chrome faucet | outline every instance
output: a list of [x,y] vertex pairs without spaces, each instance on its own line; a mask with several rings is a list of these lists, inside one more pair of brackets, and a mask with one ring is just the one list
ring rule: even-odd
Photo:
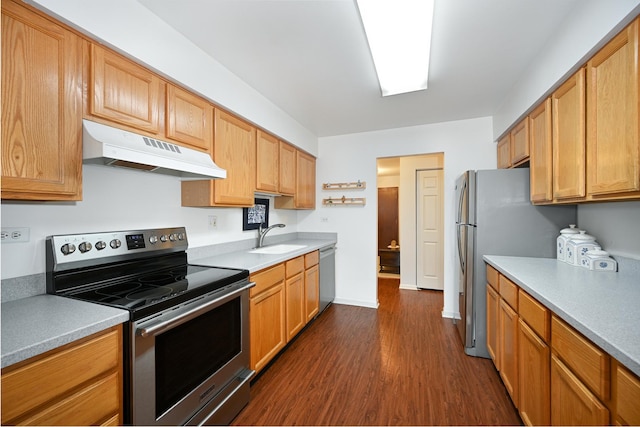
[[257,247],[259,248],[263,247],[263,241],[266,234],[272,229],[278,227],[276,228],[281,228],[285,227],[285,224],[275,224],[265,229],[262,228],[262,222],[259,226],[259,232],[258,245]]

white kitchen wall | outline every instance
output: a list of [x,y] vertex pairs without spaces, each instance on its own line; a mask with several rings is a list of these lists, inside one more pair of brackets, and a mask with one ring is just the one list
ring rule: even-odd
[[635,201],[631,202],[619,202],[584,204],[578,206],[577,215],[578,226],[594,236],[603,249],[611,253],[614,257],[617,255],[629,258],[640,260],[640,202]]
[[494,115],[493,141],[494,141],[531,108],[535,106],[552,88],[563,81],[604,44],[602,39],[609,39],[623,28],[640,12],[640,0],[582,0],[577,7],[544,47],[536,58],[510,92],[500,108]]
[[84,0],[28,0],[28,2],[98,40],[186,87],[286,140],[312,154],[317,156],[317,137],[244,82],[135,0],[88,1]]
[[[120,168],[91,165],[84,165],[83,170],[83,200],[79,202],[15,202],[3,201],[1,205],[1,217],[2,227],[30,227],[30,241],[26,243],[2,243],[1,248],[1,275],[3,279],[45,272],[45,236],[58,234],[96,232],[163,227],[186,226],[190,248],[245,239],[257,238],[257,231],[242,231],[242,208],[181,208],[181,187],[179,178]],[[284,223],[287,227],[270,231],[271,235],[285,234],[297,231],[296,211],[273,209],[273,198],[271,198],[269,224]],[[210,229],[208,223],[208,215],[217,216],[217,228]]]
[[[323,138],[319,138],[319,157],[317,163],[317,209],[312,212],[302,212],[298,214],[298,231],[338,232],[336,260],[336,302],[371,307],[377,307],[376,250],[377,220],[376,158],[381,157],[403,156],[444,152],[445,194],[445,233],[444,262],[445,276],[443,316],[452,317],[458,313],[453,271],[455,235],[453,215],[454,209],[454,189],[456,176],[469,169],[491,169],[496,167],[496,151],[492,139],[492,119],[487,117],[475,119]],[[359,179],[368,183],[365,191],[344,191],[346,197],[367,197],[367,204],[363,207],[323,207],[320,199],[332,196],[342,196],[341,192],[320,190],[323,182],[351,182]]]

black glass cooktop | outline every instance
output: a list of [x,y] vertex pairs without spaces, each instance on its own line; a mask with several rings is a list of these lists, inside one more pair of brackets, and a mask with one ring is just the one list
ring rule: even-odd
[[73,298],[129,310],[135,312],[143,310],[147,312],[157,312],[186,300],[192,299],[204,294],[227,287],[248,278],[248,271],[244,270],[194,265],[188,264],[160,270],[156,270],[138,275],[110,279],[101,283],[65,291],[62,295]]

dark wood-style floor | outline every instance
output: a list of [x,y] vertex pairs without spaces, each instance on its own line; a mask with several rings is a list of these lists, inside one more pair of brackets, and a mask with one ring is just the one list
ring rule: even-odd
[[450,320],[441,318],[443,299],[441,292],[398,290],[398,279],[379,279],[379,309],[375,309],[333,304],[307,328],[252,386],[250,402],[234,420],[233,425],[520,425],[521,421],[490,360],[465,356],[455,327]]

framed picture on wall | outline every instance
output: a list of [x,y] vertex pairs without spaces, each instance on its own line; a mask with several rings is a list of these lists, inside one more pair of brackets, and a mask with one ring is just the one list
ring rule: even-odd
[[253,207],[243,208],[243,230],[255,230],[259,228],[260,224],[263,224],[263,229],[269,226],[269,199],[256,198]]

